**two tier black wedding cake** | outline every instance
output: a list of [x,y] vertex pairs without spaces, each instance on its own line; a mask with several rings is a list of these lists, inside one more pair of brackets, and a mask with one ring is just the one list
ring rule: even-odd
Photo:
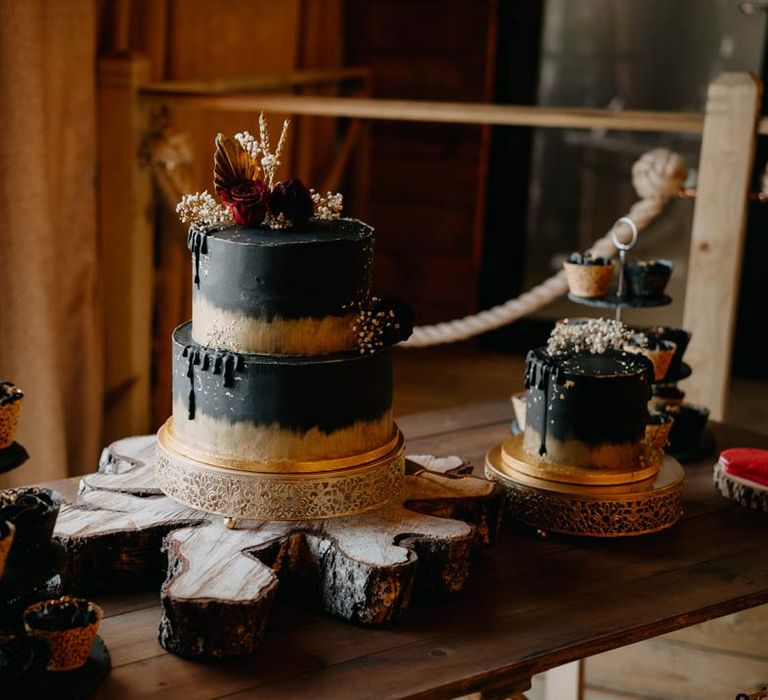
[[274,182],[287,122],[274,153],[270,149],[264,116],[258,140],[246,132],[231,139],[217,136],[214,179],[218,200],[208,193],[186,196],[177,208],[184,222],[190,222],[189,245],[192,254],[193,319],[173,331],[173,414],[158,434],[157,482],[166,494],[188,505],[232,518],[305,519],[356,513],[379,506],[399,490],[404,473],[403,440],[392,418],[392,345],[410,335],[413,319],[404,304],[383,302],[372,295],[374,229],[358,220],[341,217],[341,195],[309,191],[298,179]]

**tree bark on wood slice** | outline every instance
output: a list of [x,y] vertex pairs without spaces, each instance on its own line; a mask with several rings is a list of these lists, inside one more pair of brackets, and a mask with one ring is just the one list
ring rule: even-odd
[[259,644],[279,585],[314,592],[320,607],[349,621],[374,625],[395,619],[408,605],[415,590],[454,592],[462,588],[469,575],[473,546],[492,543],[501,519],[503,492],[486,479],[457,476],[472,468],[459,458],[411,457],[402,493],[382,508],[363,514],[327,520],[291,522],[241,521],[233,531],[225,528],[221,518],[190,509],[162,495],[154,482],[154,436],[121,440],[104,451],[99,472],[82,479],[78,501],[62,508],[55,534],[68,553],[64,577],[66,589],[78,593],[93,593],[126,585],[149,584],[162,579],[160,641],[168,651],[186,658],[226,657],[252,653]]
[[743,480],[738,480],[726,473],[720,463],[715,463],[713,480],[715,485],[723,496],[738,503],[743,506],[754,509],[768,512],[768,492],[751,486]]

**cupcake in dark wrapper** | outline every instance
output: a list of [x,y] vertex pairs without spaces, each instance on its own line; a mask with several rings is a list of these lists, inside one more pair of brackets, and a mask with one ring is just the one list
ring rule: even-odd
[[29,632],[46,640],[51,646],[51,656],[47,670],[58,671],[66,671],[79,668],[85,664],[94,642],[103,613],[98,605],[83,599],[64,596],[59,599],[44,601],[28,607],[24,613],[24,624]]
[[17,425],[24,393],[11,382],[4,381],[0,383],[0,450],[8,447],[14,442]]
[[594,257],[588,253],[573,253],[563,264],[570,292],[579,297],[594,298],[604,296],[608,293],[615,265],[612,261],[601,257]]
[[628,262],[625,269],[627,284],[630,294],[639,297],[654,297],[663,294],[673,269],[673,263],[668,260],[641,260]]
[[709,417],[709,411],[706,407],[690,404],[683,404],[674,415],[674,422],[669,436],[670,450],[676,453],[684,453],[697,450]]
[[29,550],[48,544],[51,539],[61,503],[61,495],[57,492],[48,489],[36,487],[22,487],[0,491],[0,519],[13,523],[16,529],[13,550]]

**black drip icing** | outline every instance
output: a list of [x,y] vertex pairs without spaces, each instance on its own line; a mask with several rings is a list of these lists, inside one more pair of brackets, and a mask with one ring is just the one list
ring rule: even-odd
[[215,225],[194,223],[189,227],[187,244],[194,257],[194,283],[199,289],[200,285],[199,267],[200,269],[200,254],[208,255],[208,234],[221,230],[221,226]]
[[201,371],[211,371],[215,374],[223,376],[223,387],[228,388],[234,387],[234,378],[235,372],[243,372],[245,368],[244,360],[239,354],[232,352],[213,350],[194,344],[185,346],[181,354],[188,360],[187,376],[190,382],[188,402],[188,416],[190,420],[194,419],[196,405],[194,383],[194,366],[198,365]]
[[544,401],[540,431],[541,441],[538,455],[542,456],[546,454],[546,443],[548,412],[549,390],[551,382],[559,383],[560,375],[560,369],[555,363],[544,358],[532,351],[526,356],[524,381],[526,389],[535,388],[543,391]]

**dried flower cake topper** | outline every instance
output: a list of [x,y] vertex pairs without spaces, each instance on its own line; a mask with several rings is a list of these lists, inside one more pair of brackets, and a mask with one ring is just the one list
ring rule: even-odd
[[296,178],[275,182],[276,173],[285,144],[289,120],[285,120],[275,150],[271,150],[266,119],[262,111],[259,118],[259,135],[258,139],[247,131],[236,133],[233,139],[218,133],[215,142],[214,165],[213,174],[215,197],[207,191],[185,196],[175,208],[182,222],[221,225],[236,223],[246,227],[267,226],[275,230],[303,226],[313,216],[323,219],[335,219],[341,216],[343,199],[341,194],[329,192],[322,195],[306,187],[300,179]]

